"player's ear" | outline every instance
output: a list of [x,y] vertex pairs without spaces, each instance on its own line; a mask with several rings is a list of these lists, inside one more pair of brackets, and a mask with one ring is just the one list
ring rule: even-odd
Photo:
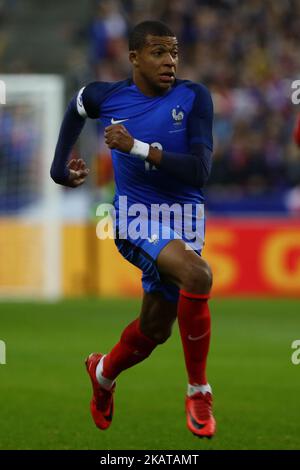
[[138,66],[138,62],[137,53],[136,51],[130,51],[129,54],[129,60],[132,64],[134,66]]

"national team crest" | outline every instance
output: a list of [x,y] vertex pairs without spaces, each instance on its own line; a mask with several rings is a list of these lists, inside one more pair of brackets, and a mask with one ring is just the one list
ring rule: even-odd
[[174,107],[172,110],[172,116],[175,122],[172,123],[175,125],[179,125],[183,123],[181,122],[184,118],[184,112],[180,106],[178,104],[175,109]]

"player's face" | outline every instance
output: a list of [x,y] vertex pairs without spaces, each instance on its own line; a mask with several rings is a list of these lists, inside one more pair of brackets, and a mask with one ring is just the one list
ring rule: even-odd
[[130,59],[134,66],[134,77],[137,84],[145,94],[154,95],[163,93],[169,89],[174,83],[177,69],[178,59],[178,43],[176,37],[160,36],[156,36],[148,35],[146,39],[146,45],[140,50],[131,52]]

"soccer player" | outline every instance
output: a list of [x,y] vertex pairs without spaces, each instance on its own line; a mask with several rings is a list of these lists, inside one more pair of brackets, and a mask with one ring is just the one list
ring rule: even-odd
[[123,229],[120,219],[120,196],[127,196],[128,204],[142,203],[149,208],[155,204],[177,204],[182,208],[187,204],[197,208],[203,204],[202,188],[208,178],[211,169],[213,108],[210,94],[204,85],[185,80],[176,79],[178,59],[178,42],[172,31],[163,22],[147,21],[137,25],[129,36],[129,59],[133,68],[133,77],[116,83],[94,82],[82,88],[69,104],[62,125],[50,174],[55,182],[67,186],[76,187],[84,183],[89,170],[82,159],[72,160],[67,164],[70,152],[84,125],[86,118],[100,119],[105,127],[105,140],[112,152],[116,189],[114,204],[117,215],[115,244],[125,259],[142,269],[143,300],[140,315],[125,328],[118,343],[107,354],[93,353],[86,359],[86,367],[92,383],[93,391],[91,411],[96,427],[106,430],[111,424],[113,413],[113,396],[116,386],[116,378],[123,371],[146,359],[157,346],[165,342],[171,334],[172,326],[177,316],[184,353],[188,382],[185,404],[187,424],[190,431],[200,437],[213,437],[216,427],[212,411],[212,391],[206,376],[206,364],[209,348],[211,324],[208,302],[212,284],[212,275],[209,265],[201,256],[204,236],[204,218],[197,214],[192,216],[192,221],[201,223],[198,233],[200,245],[193,248],[190,237],[180,236],[171,228],[167,237],[163,220],[158,225],[159,233],[155,232],[146,237],[119,236]]

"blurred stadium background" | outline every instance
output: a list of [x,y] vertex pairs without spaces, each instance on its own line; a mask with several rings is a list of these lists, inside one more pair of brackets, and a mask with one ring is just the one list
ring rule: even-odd
[[[271,1],[199,0],[54,1],[42,4],[36,0],[0,0],[0,79],[6,83],[6,105],[0,105],[0,293],[0,339],[7,343],[7,366],[0,368],[2,402],[7,404],[1,412],[0,448],[188,448],[300,448],[299,371],[290,361],[292,341],[300,337],[300,150],[293,141],[293,132],[299,108],[291,102],[292,81],[300,78],[300,0]],[[210,363],[213,384],[218,393],[216,406],[220,424],[220,438],[203,446],[185,431],[179,399],[185,388],[183,365],[179,364],[180,375],[175,373],[181,353],[178,334],[148,364],[128,374],[139,382],[135,389],[126,375],[119,380],[126,385],[120,399],[119,428],[99,437],[91,426],[86,405],[89,393],[83,372],[77,377],[78,363],[93,349],[108,348],[117,340],[122,328],[138,311],[140,288],[140,273],[120,258],[111,240],[99,241],[96,237],[96,207],[101,202],[111,202],[114,190],[111,160],[103,139],[101,125],[90,120],[72,156],[80,155],[87,160],[92,171],[87,185],[76,190],[59,188],[50,180],[49,170],[64,109],[71,96],[84,85],[93,80],[118,81],[131,75],[127,54],[127,34],[131,26],[146,19],[162,19],[174,30],[180,41],[180,77],[203,82],[212,92],[215,109],[214,136],[215,144],[213,172],[206,190],[207,233],[205,255],[212,265],[215,277],[213,306],[215,327]],[[162,432],[159,416],[166,411],[152,402],[152,395],[165,395],[170,402],[169,421],[175,428]],[[171,369],[170,378],[177,396],[171,399],[163,378]],[[146,427],[137,422],[140,415],[151,418]],[[132,407],[130,421],[122,409],[128,406]],[[16,411],[22,409],[20,420],[15,428]],[[137,437],[130,437],[132,428],[139,430]],[[70,393],[75,400],[68,404]],[[32,432],[27,433],[28,419]],[[139,405],[134,409],[132,399]]]

